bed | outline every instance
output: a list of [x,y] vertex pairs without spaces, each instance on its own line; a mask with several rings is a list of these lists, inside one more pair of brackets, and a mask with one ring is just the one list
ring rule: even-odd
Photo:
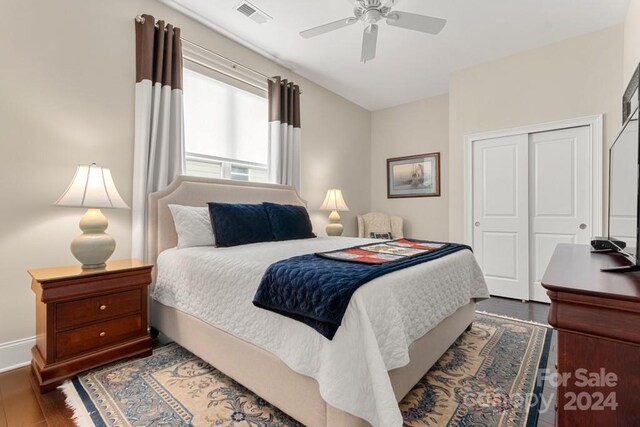
[[[306,205],[292,187],[180,176],[166,189],[149,196],[147,258],[156,265],[155,280],[150,307],[151,325],[216,368],[307,426],[333,426],[401,425],[402,421],[397,404],[473,321],[475,300],[489,297],[482,275],[470,251],[464,251],[376,279],[356,290],[335,340],[329,341],[307,326],[286,317],[252,306],[251,298],[261,274],[271,262],[300,254],[351,246],[370,240],[349,238],[321,238],[296,241],[259,243],[233,248],[208,247],[175,249],[178,240],[168,204],[203,206],[209,201],[254,203],[267,202]],[[432,277],[433,289],[423,300],[412,297],[420,291],[418,277]],[[394,282],[393,291],[389,290],[389,280]]]

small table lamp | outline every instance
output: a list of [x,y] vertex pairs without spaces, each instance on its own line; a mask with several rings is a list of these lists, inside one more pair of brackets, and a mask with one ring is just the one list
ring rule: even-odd
[[329,223],[326,227],[326,232],[328,236],[341,236],[343,232],[343,226],[340,222],[340,217],[337,211],[350,211],[344,200],[341,190],[337,189],[332,189],[328,191],[324,201],[320,208],[322,210],[331,211],[329,218]]
[[72,181],[68,188],[55,204],[56,206],[83,207],[88,209],[80,221],[80,228],[83,233],[71,241],[71,251],[75,258],[82,263],[82,268],[97,268],[104,267],[106,262],[113,253],[116,246],[115,240],[105,232],[108,226],[107,218],[101,213],[100,208],[129,208],[119,194],[115,186],[109,169],[100,167],[94,163],[90,165],[79,165]]

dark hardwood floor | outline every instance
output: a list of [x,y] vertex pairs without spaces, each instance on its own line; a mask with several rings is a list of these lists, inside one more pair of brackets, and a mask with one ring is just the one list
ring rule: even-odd
[[[31,384],[29,367],[26,367],[0,374],[0,427],[46,426],[55,427],[74,426],[71,420],[72,412],[65,406],[63,393],[58,390],[42,395],[34,392]],[[547,324],[549,305],[531,302],[527,303],[514,300],[494,297],[478,304],[478,310],[519,319],[532,321]],[[546,381],[543,390],[543,396],[548,405],[545,411],[541,411],[537,427],[553,427],[555,420],[554,402],[548,401],[555,391]],[[547,368],[553,372],[557,357],[557,341],[554,332]]]
[[549,305],[535,302],[527,302],[523,303],[522,301],[496,297],[491,298],[477,303],[476,310],[511,317],[518,319],[532,321],[548,325],[547,318],[549,310]]
[[30,366],[22,368],[0,374],[0,427],[45,426],[75,426],[71,419],[72,411],[66,407],[64,394],[58,390],[42,395],[34,392],[31,382]]

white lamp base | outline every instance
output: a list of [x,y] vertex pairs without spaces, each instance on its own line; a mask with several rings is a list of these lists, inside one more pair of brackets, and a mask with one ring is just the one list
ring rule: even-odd
[[343,226],[340,222],[340,217],[337,211],[333,210],[329,216],[329,222],[325,229],[328,236],[341,236],[343,232]]
[[81,219],[79,225],[83,233],[71,242],[71,251],[75,258],[82,263],[82,268],[100,268],[105,266],[107,261],[116,249],[116,241],[104,231],[108,228],[108,220],[99,209],[88,209]]

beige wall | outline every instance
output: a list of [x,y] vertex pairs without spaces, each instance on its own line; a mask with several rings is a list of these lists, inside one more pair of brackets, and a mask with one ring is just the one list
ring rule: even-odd
[[631,0],[629,5],[624,24],[624,60],[623,79],[624,89],[626,87],[639,63],[640,63],[640,0]]
[[460,241],[464,238],[463,219],[463,145],[464,135],[598,114],[604,114],[604,147],[605,153],[621,126],[621,111],[623,47],[623,24],[610,28],[458,71],[450,77],[450,140],[449,155],[450,163],[449,184],[450,240]]
[[[356,235],[355,214],[370,210],[370,112],[290,72],[153,0],[108,1],[100,0],[17,1],[0,0],[2,71],[0,81],[0,160],[2,164],[0,187],[2,205],[0,215],[0,343],[34,335],[34,297],[30,290],[26,268],[76,263],[69,252],[69,242],[78,233],[77,224],[82,211],[51,206],[68,184],[78,163],[96,162],[111,168],[117,186],[126,201],[131,201],[135,70],[134,17],[140,13],[148,13],[181,27],[185,37],[269,75],[281,74],[300,83],[304,91],[302,103],[303,137],[302,166],[302,196],[308,200],[316,230],[323,231],[326,213],[316,212],[328,188],[341,187],[352,211],[343,215],[346,234]],[[110,231],[119,244],[114,257],[127,257],[130,253],[130,211],[109,211]]]
[[[442,95],[415,102],[373,112],[371,122],[372,141],[371,146],[371,210],[402,216],[405,220],[404,229],[405,236],[424,239],[443,240],[448,239],[449,223],[448,188],[449,158],[449,104],[448,95]],[[396,157],[434,152],[441,152],[441,197],[387,199],[386,168],[386,159]]]

